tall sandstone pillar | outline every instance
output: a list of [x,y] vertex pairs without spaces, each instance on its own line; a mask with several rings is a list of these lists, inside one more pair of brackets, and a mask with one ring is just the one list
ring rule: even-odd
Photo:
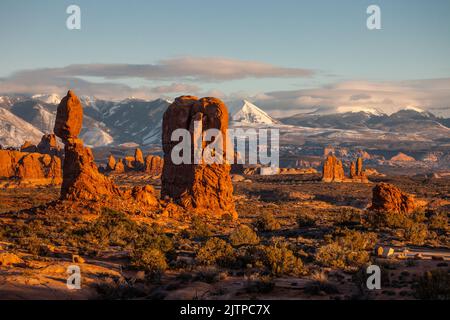
[[[180,96],[168,108],[163,117],[163,126],[162,139],[164,155],[164,161],[161,193],[162,197],[170,197],[175,202],[189,210],[216,216],[230,215],[237,218],[233,197],[233,188],[230,176],[231,164],[225,163],[226,153],[226,131],[228,127],[228,109],[221,100],[214,98],[205,98],[199,99],[193,96]],[[194,164],[194,121],[199,121],[202,132],[211,129],[217,129],[222,133],[223,141],[222,156],[225,162],[208,164],[202,163]],[[180,141],[171,141],[172,133],[179,128],[189,130],[191,142],[190,163],[174,164],[172,157],[172,150]],[[202,155],[206,152],[208,143],[203,142],[201,148]]]

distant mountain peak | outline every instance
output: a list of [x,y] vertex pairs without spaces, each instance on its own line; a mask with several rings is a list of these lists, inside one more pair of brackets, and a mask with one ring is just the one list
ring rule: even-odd
[[251,102],[247,100],[242,100],[240,103],[240,107],[238,107],[231,117],[233,122],[238,122],[244,124],[263,124],[268,125],[277,124],[278,121],[269,116],[266,112],[262,110]]

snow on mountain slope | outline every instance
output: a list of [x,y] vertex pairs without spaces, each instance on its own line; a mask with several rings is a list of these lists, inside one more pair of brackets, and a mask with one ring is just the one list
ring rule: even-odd
[[39,143],[43,134],[43,132],[39,130],[35,127],[29,123],[16,116],[12,113],[4,108],[0,108],[0,144],[4,146],[17,147],[21,146],[24,142],[28,140],[35,144]]
[[[232,114],[231,119],[234,122],[244,125],[260,124],[269,125],[277,124],[278,122],[258,107],[247,100],[243,100],[239,108]],[[231,110],[235,109],[232,105]]]
[[105,131],[98,127],[92,127],[94,128],[89,128],[84,131],[81,135],[81,139],[83,140],[85,144],[91,147],[96,147],[105,146],[113,143],[114,141],[113,137]]
[[57,94],[54,93],[50,94],[37,94],[32,96],[31,98],[45,103],[52,104],[59,104],[61,100],[61,97]]
[[384,115],[384,112],[376,108],[366,107],[356,107],[350,106],[352,107],[339,107],[336,109],[336,113],[345,113],[349,112],[354,113],[363,112],[367,114],[378,116],[380,116]]

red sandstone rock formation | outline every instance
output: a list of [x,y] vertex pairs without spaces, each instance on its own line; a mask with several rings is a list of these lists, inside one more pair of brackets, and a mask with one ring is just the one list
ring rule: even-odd
[[144,159],[142,151],[140,148],[136,148],[134,158],[133,165],[133,169],[138,171],[142,171],[144,168]]
[[61,183],[61,179],[62,175],[61,170],[61,161],[58,157],[45,154],[35,153],[30,153],[7,150],[0,150],[0,178],[17,179],[20,184],[28,184],[33,186],[42,185],[57,184]]
[[163,160],[160,156],[147,155],[145,159],[144,171],[152,176],[159,176],[162,174],[163,164]]
[[[225,158],[226,142],[226,130],[228,126],[228,112],[224,103],[217,98],[205,98],[199,99],[192,96],[183,96],[177,98],[168,108],[164,114],[162,138],[164,155],[164,163],[161,194],[171,198],[185,208],[220,216],[227,214],[237,217],[233,199],[233,189],[230,176],[230,165],[225,163],[201,164],[173,164],[171,154],[172,150],[179,142],[170,140],[172,133],[179,128],[190,130],[192,138],[194,135],[194,121],[200,121],[202,131],[213,128],[220,130],[224,138],[222,142],[223,147],[222,154],[213,154],[216,156]],[[213,155],[212,151],[207,148],[207,143],[203,142],[201,151],[203,156]],[[190,159],[193,160],[193,154]]]
[[412,157],[405,154],[401,152],[398,153],[398,154],[390,159],[390,161],[408,162],[416,161],[414,160],[416,159]]
[[356,176],[363,176],[363,159],[360,157],[358,157],[356,164]]
[[411,213],[416,209],[416,204],[413,196],[407,194],[400,190],[397,186],[390,184],[385,183],[381,183],[373,188],[373,193],[372,204],[369,210],[403,213]]
[[34,152],[38,152],[38,150],[36,146],[29,141],[25,141],[23,145],[20,147],[20,151],[23,152],[33,153]]
[[119,159],[116,163],[114,168],[114,172],[119,173],[124,173],[125,171],[125,167],[123,161],[123,159]]
[[114,170],[116,165],[116,161],[113,155],[110,155],[108,159],[108,162],[106,168],[107,171],[112,171]]
[[350,164],[350,178],[352,178],[352,179],[357,176],[356,166],[355,162],[352,161]]
[[345,179],[343,166],[341,161],[337,159],[334,155],[328,155],[323,165],[323,170],[322,181],[327,182],[341,182]]
[[95,163],[91,149],[84,146],[83,141],[77,137],[81,130],[83,113],[81,104],[79,100],[73,92],[69,91],[66,97],[64,97],[58,107],[54,131],[56,135],[62,139],[65,145],[64,151],[65,153],[63,169],[63,180],[61,190],[61,199],[70,200],[101,200],[106,201],[119,198],[126,200],[129,199],[146,206],[150,205],[154,206],[158,205],[157,199],[147,188],[135,189],[131,191],[122,192],[110,179],[100,173]]
[[61,101],[57,109],[56,121],[55,122],[54,132],[57,136],[61,138],[66,145],[66,140],[72,139],[76,139],[81,131],[82,127],[83,115],[83,109],[79,100],[77,96],[73,92],[69,90],[67,94]]
[[55,134],[45,134],[42,138],[40,142],[37,147],[39,153],[53,155],[58,155],[58,157],[61,153],[61,149],[58,145],[57,141],[56,136]]

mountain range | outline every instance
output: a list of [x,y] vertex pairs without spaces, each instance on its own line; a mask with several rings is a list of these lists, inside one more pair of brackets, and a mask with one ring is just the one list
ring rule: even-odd
[[[251,102],[245,100],[228,102],[231,127],[277,127],[283,135],[309,137],[320,139],[393,139],[418,141],[439,140],[450,143],[450,119],[439,118],[428,112],[417,109],[404,109],[390,115],[385,114],[375,109],[363,109],[330,114],[319,112],[300,114],[280,119],[275,119]],[[110,145],[133,144],[144,145],[160,144],[163,113],[171,102],[167,100],[159,99],[151,101],[129,98],[118,102],[82,96],[81,101],[84,107],[84,125],[81,135],[86,144],[95,147]],[[19,146],[27,140],[37,144],[43,134],[52,132],[57,108],[60,98],[54,94],[40,94],[35,96],[13,95],[0,97],[0,144],[4,146]]]

